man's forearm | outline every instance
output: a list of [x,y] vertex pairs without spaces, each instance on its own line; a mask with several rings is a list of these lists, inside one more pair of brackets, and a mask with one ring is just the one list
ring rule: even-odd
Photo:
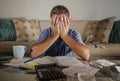
[[36,57],[43,54],[53,43],[57,40],[58,36],[52,36],[50,37],[44,41],[40,43],[36,44],[32,46],[32,51],[31,55],[32,57]]
[[62,36],[62,38],[67,45],[77,54],[85,60],[87,61],[89,59],[90,55],[90,53],[88,47],[84,45],[79,43],[72,38],[68,35],[66,36]]

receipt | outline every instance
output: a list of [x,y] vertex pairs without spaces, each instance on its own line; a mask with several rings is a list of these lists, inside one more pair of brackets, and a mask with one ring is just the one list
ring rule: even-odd
[[[65,75],[70,76],[74,78],[78,78],[81,79],[79,78],[83,79],[83,76],[91,75],[87,77],[89,77],[89,78],[94,76],[97,71],[98,73],[99,69],[98,68],[88,67],[89,66],[85,67],[73,66],[71,66],[67,68],[62,70]],[[84,77],[84,79],[85,79],[85,78]]]
[[116,68],[119,73],[120,71],[120,66],[115,66],[115,68]]
[[104,66],[110,66],[115,65],[115,63],[105,59],[98,59],[100,60],[91,61],[90,64],[91,65],[93,66],[102,68]]

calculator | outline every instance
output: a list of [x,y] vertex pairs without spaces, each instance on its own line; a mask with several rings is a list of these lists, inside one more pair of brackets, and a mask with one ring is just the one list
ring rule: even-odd
[[38,77],[39,81],[53,81],[60,80],[65,81],[66,79],[66,75],[63,73],[61,68],[55,64],[43,64],[39,65],[36,65],[35,68],[36,73]]

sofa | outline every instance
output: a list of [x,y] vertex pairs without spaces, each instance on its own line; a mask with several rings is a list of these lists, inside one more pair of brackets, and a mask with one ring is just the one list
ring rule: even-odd
[[[90,51],[90,60],[101,58],[110,59],[119,59],[120,53],[120,36],[119,34],[120,30],[120,21],[115,21],[115,17],[111,17],[107,18],[98,20],[73,20],[73,21],[69,27],[79,32],[83,40],[88,47],[89,47]],[[27,49],[25,56],[30,56],[31,48],[32,45],[36,43],[37,39],[38,39],[41,32],[45,29],[49,27],[50,27],[50,21],[48,20],[29,19],[21,18],[14,18],[10,19],[6,18],[3,19],[4,18],[0,19],[0,56],[13,56],[13,53],[12,46],[17,45],[24,45],[28,48]],[[73,56],[78,57],[77,54],[73,53]],[[119,25],[115,25],[118,24],[119,24]]]

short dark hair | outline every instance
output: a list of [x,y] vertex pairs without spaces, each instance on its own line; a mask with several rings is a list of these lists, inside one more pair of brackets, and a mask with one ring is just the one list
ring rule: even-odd
[[69,11],[65,6],[59,5],[58,5],[54,7],[53,8],[50,13],[50,17],[55,14],[59,14],[57,15],[63,14],[67,14],[65,15],[69,17],[70,13],[69,15]]

